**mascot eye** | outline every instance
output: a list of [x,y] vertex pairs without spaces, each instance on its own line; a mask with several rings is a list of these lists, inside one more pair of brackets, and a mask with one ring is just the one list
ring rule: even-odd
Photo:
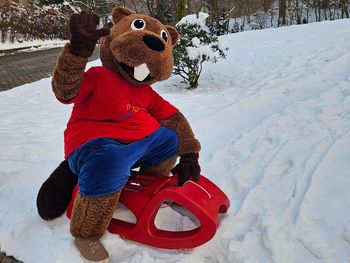
[[166,31],[165,30],[161,30],[161,36],[167,43],[168,39],[168,35]]
[[135,19],[131,24],[131,28],[134,30],[140,30],[144,29],[146,24],[144,20],[142,19]]

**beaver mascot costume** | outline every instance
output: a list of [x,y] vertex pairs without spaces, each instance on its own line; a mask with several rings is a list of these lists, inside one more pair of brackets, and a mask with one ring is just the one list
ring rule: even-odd
[[[173,66],[172,47],[178,42],[178,34],[174,28],[163,24],[157,20],[148,16],[134,13],[128,9],[121,7],[115,7],[112,14],[114,26],[110,29],[98,29],[99,17],[84,11],[79,14],[73,14],[69,20],[70,40],[59,55],[52,79],[52,88],[55,95],[60,102],[74,105],[64,136],[65,159],[43,184],[37,198],[38,213],[43,219],[48,220],[58,217],[65,211],[72,196],[73,189],[78,183],[79,191],[74,204],[70,228],[71,234],[75,237],[74,243],[84,258],[91,262],[108,262],[109,255],[99,240],[105,233],[110,222],[122,189],[129,177],[131,169],[139,167],[141,172],[156,175],[178,174],[180,187],[188,179],[199,180],[200,168],[198,161],[200,144],[194,135],[188,122],[182,113],[153,90],[149,85],[170,77]],[[85,72],[87,62],[100,38],[101,42],[100,56],[103,66],[93,67]],[[180,161],[175,167],[178,156]]]

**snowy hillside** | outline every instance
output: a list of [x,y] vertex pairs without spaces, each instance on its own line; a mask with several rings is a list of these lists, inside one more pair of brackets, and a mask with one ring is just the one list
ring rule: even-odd
[[[176,77],[154,86],[162,95],[181,109],[189,119],[196,134],[202,145],[201,157],[202,173],[223,189],[231,199],[231,206],[216,235],[211,241],[191,251],[171,251],[155,249],[123,240],[115,235],[107,234],[102,241],[111,253],[112,262],[189,262],[193,263],[218,262],[350,262],[350,256],[350,90],[350,20],[339,20],[291,27],[245,32],[221,37],[230,47],[227,59],[215,64],[207,64],[204,70],[199,89],[194,91],[183,90]],[[27,263],[52,262],[82,262],[72,243],[72,238],[69,233],[69,220],[63,216],[51,222],[42,221],[36,213],[35,198],[40,185],[63,158],[63,131],[70,113],[70,107],[57,102],[50,90],[50,79],[44,79],[0,94],[0,147],[0,250]],[[180,229],[189,225],[186,218],[163,215],[160,219],[161,223],[175,226]]]

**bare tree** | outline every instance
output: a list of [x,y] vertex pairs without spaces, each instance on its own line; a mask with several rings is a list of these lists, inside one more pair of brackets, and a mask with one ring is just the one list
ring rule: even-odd
[[177,0],[178,4],[176,14],[176,19],[177,21],[182,20],[180,19],[188,14],[188,9],[187,0]]
[[341,10],[341,18],[349,18],[349,12],[348,8],[349,4],[349,0],[340,0],[339,7]]
[[138,6],[136,1],[135,0],[131,0],[132,3],[134,8],[133,8],[135,12],[138,12]]
[[282,26],[286,25],[286,0],[279,0],[279,15],[278,26]]
[[148,11],[150,15],[150,16],[154,16],[155,6],[154,0],[146,0],[146,3]]

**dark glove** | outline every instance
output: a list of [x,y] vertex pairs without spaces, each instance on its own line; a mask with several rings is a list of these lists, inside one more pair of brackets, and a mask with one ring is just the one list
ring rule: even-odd
[[69,31],[71,36],[70,39],[70,53],[77,56],[86,57],[86,58],[91,56],[94,50],[96,44],[99,38],[103,36],[108,35],[110,31],[109,28],[96,29],[100,19],[96,14],[89,13],[83,10],[80,14],[74,14],[70,17],[69,22]]
[[175,175],[177,174],[178,176],[178,180],[179,186],[181,186],[187,181],[191,179],[195,181],[198,181],[200,174],[201,169],[199,164],[198,162],[199,154],[197,153],[189,153],[187,154],[183,154],[180,158],[180,160],[178,164],[173,168],[171,172]]

